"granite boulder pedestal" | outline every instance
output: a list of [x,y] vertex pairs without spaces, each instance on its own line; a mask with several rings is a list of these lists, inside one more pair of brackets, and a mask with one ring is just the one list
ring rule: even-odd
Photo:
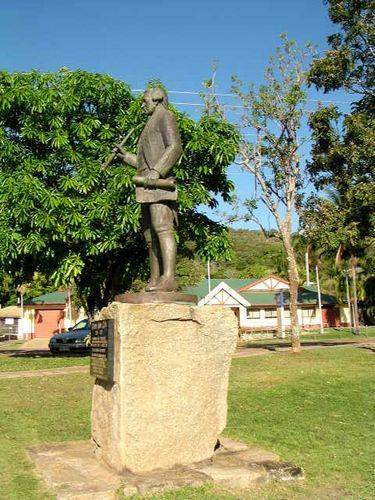
[[30,448],[28,452],[45,484],[56,494],[58,500],[115,500],[120,492],[124,496],[157,494],[178,488],[213,483],[238,491],[258,487],[273,479],[284,481],[303,478],[303,471],[293,464],[282,462],[275,454],[234,441],[220,435],[226,424],[228,379],[231,357],[236,345],[238,324],[236,317],[230,309],[219,306],[200,307],[183,304],[128,304],[115,302],[101,311],[101,319],[92,326],[92,349],[91,370],[101,375],[95,379],[92,406],[92,441],[82,441],[46,444]]
[[182,304],[130,304],[115,302],[101,311],[100,320],[114,319],[113,381],[104,381],[97,378],[93,389],[92,412],[92,441],[97,457],[117,472],[145,473],[157,469],[166,469],[202,461],[212,457],[218,437],[226,425],[228,380],[231,357],[235,349],[238,331],[238,324],[235,315],[229,308],[218,306],[200,307]]

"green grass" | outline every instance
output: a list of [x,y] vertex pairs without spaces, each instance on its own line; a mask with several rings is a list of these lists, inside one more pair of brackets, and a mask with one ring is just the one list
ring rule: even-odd
[[[173,499],[249,499],[338,498],[369,499],[375,496],[374,481],[375,403],[374,398],[375,390],[374,355],[371,351],[355,348],[306,351],[297,356],[287,353],[237,359],[233,361],[230,382],[228,423],[226,434],[249,444],[275,451],[284,459],[303,466],[307,480],[284,484],[272,483],[249,493],[230,493],[209,485],[199,488],[186,488],[154,498]],[[90,430],[89,416],[92,382],[88,375],[80,374],[49,378],[0,380],[0,419],[2,430],[0,434],[0,498],[12,499],[44,499],[50,497],[34,474],[25,454],[25,447],[39,443],[88,438]]]
[[25,451],[26,447],[45,442],[51,442],[89,438],[89,419],[92,381],[88,375],[82,374],[76,374],[57,377],[44,377],[0,380],[0,419],[2,431],[0,435],[0,498],[9,500],[38,499],[51,498],[37,479],[33,471],[32,464],[28,461]]
[[67,356],[53,357],[49,355],[43,356],[31,354],[26,355],[28,356],[0,354],[0,372],[34,370],[38,370],[71,366],[89,365],[89,356]]
[[[301,344],[313,341],[333,341],[337,340],[344,341],[364,341],[368,338],[375,338],[375,326],[370,326],[368,327],[360,327],[360,335],[354,335],[349,328],[325,328],[324,334],[320,334],[319,330],[315,330],[308,333],[301,333]],[[277,337],[270,339],[253,339],[244,343],[244,347],[252,347],[272,344],[279,345],[290,345],[290,336],[287,331],[285,340]]]

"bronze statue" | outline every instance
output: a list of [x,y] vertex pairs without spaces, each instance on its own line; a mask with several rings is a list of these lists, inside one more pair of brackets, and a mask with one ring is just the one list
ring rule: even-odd
[[182,154],[181,140],[175,117],[168,109],[168,96],[162,87],[154,87],[145,91],[143,99],[143,106],[149,117],[147,122],[139,138],[136,155],[125,151],[120,143],[117,147],[120,156],[124,162],[137,168],[137,174],[133,179],[136,186],[136,200],[142,204],[142,223],[145,238],[149,251],[151,274],[146,291],[174,291],[178,288],[175,278],[176,256],[177,251],[174,230],[174,223],[177,219],[175,204],[177,197],[177,191],[176,182],[172,175],[172,168]]

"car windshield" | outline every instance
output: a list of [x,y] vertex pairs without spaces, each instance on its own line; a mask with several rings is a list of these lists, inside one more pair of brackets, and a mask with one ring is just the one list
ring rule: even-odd
[[75,330],[87,328],[88,324],[88,323],[87,319],[83,320],[82,320],[72,327],[72,330]]

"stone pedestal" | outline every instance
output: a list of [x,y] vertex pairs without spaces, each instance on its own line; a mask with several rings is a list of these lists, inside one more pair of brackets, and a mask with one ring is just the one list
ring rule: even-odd
[[218,306],[207,306],[201,307],[177,304],[128,304],[115,302],[101,311],[101,319],[114,319],[114,383],[109,383],[96,380],[93,391],[92,414],[92,440],[98,457],[118,472],[129,471],[139,473],[202,461],[212,456],[219,435],[226,425],[228,379],[231,357],[236,345],[238,325],[235,315],[229,308]]

